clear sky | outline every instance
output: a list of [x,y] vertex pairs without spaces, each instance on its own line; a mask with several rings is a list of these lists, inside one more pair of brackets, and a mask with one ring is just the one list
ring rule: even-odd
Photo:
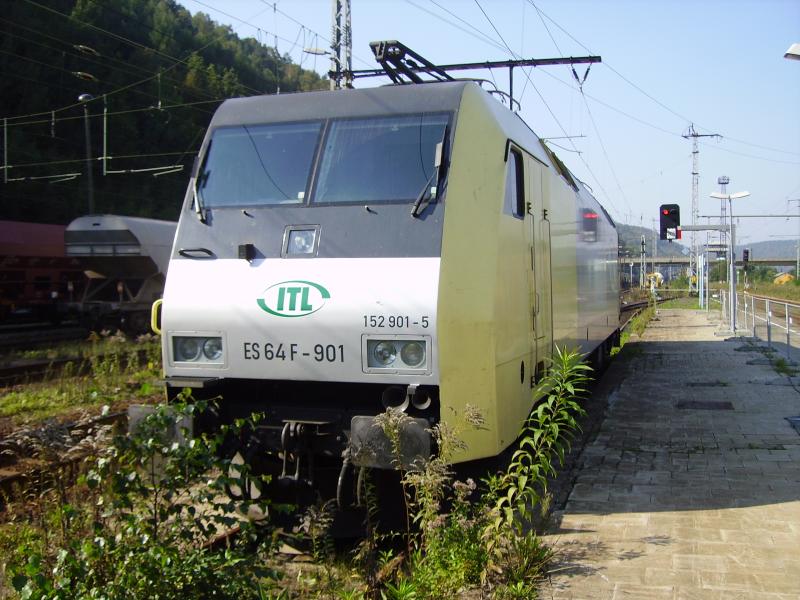
[[[515,97],[521,99],[523,119],[542,137],[583,136],[553,141],[553,149],[619,222],[652,227],[661,203],[679,203],[684,224],[691,224],[692,141],[682,138],[692,122],[698,134],[720,134],[722,138],[699,138],[699,215],[719,215],[720,201],[708,196],[719,189],[718,176],[729,175],[728,193],[749,190],[750,197],[734,201],[734,214],[799,214],[800,194],[800,62],[782,58],[791,43],[800,42],[800,0],[397,0],[351,0],[354,69],[375,68],[368,42],[395,38],[433,62],[441,64],[505,59],[513,57],[542,58],[598,54],[604,62],[592,66],[581,91],[568,66],[540,67],[515,74]],[[325,74],[330,64],[326,57],[303,53],[303,48],[330,46],[331,0],[227,0],[179,0],[191,13],[202,11],[219,23],[229,24],[241,37],[255,37],[304,66]],[[798,237],[800,219],[740,219],[737,238],[742,243]],[[494,79],[503,90],[508,86],[507,70],[495,70]],[[357,81],[357,87],[378,85],[388,80],[368,79]],[[474,75],[492,80],[490,73],[477,71]],[[577,74],[582,77],[586,66],[576,65]]]

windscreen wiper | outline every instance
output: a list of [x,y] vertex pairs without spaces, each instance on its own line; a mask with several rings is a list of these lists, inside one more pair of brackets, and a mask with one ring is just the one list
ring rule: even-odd
[[201,195],[199,191],[199,186],[201,179],[204,183],[208,176],[204,172],[205,167],[213,140],[210,140],[202,160],[195,174],[192,185],[193,203],[194,207],[199,219],[202,223],[206,223],[207,220],[206,209],[203,204]]
[[433,173],[420,192],[412,207],[411,216],[418,219],[424,210],[438,195],[439,182],[444,158],[444,146],[447,136],[448,128],[446,127],[441,141],[436,146],[435,151],[434,164],[435,168]]

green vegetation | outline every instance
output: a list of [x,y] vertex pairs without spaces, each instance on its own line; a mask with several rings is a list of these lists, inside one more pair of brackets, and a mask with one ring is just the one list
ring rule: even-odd
[[655,304],[651,301],[646,309],[641,310],[637,315],[633,317],[627,327],[621,333],[619,345],[612,348],[611,352],[611,356],[615,356],[620,353],[625,346],[630,340],[632,335],[639,337],[643,334],[648,324],[655,315]]
[[48,2],[6,0],[0,22],[0,117],[8,117],[7,139],[11,179],[71,173],[82,174],[70,181],[9,181],[0,192],[3,200],[0,218],[63,224],[86,212],[85,140],[83,107],[77,102],[78,95],[89,93],[97,99],[88,103],[92,156],[103,155],[103,109],[107,107],[109,170],[129,170],[180,164],[184,170],[154,178],[151,172],[103,175],[95,161],[95,212],[135,215],[175,220],[184,195],[188,173],[214,109],[228,97],[327,88],[327,81],[293,63],[289,56],[252,38],[240,39],[229,26],[220,26],[203,13],[191,14],[174,0],[55,0]]
[[782,285],[777,285],[765,282],[756,284],[749,287],[748,293],[755,295],[761,295],[785,300],[791,302],[800,303],[800,283],[796,281]]
[[[105,331],[102,335],[92,334],[91,344],[82,344],[80,348],[72,345],[65,347],[75,358],[59,370],[54,369],[42,382],[19,386],[0,392],[0,417],[10,418],[14,423],[29,422],[71,414],[78,410],[118,404],[121,399],[137,398],[140,402],[155,400],[163,394],[158,381],[161,375],[161,357],[160,340],[150,335],[141,336],[135,341],[127,340],[122,333],[111,335]],[[60,356],[64,348],[36,351],[36,355],[42,354],[52,360]],[[125,398],[119,398],[124,391]]]
[[[266,513],[269,503],[233,503],[222,493],[227,485],[258,481],[240,467],[237,477],[230,477],[230,462],[219,459],[217,450],[227,435],[236,431],[224,431],[215,437],[200,436],[183,443],[173,441],[163,434],[178,427],[182,420],[203,406],[179,403],[169,408],[163,407],[148,417],[133,436],[116,436],[113,445],[100,451],[72,495],[42,495],[38,523],[10,523],[0,530],[6,574],[21,599],[120,598],[154,598],[181,600],[189,598],[252,599],[273,584],[275,574],[264,565],[264,557],[269,554],[271,539],[257,536],[256,525],[246,518],[247,510],[254,504]],[[204,542],[237,525],[243,542],[216,552],[205,551]]]
[[798,369],[791,366],[790,365],[787,360],[781,357],[776,357],[771,359],[771,363],[774,369],[778,374],[786,376],[791,377],[797,376],[800,372]]
[[[259,598],[437,599],[462,597],[467,590],[497,598],[531,598],[546,573],[552,552],[536,534],[533,523],[549,509],[548,480],[563,459],[583,411],[578,403],[589,373],[577,352],[558,352],[550,371],[539,387],[545,395],[526,423],[509,466],[479,483],[455,481],[448,461],[463,444],[458,437],[465,427],[483,427],[482,416],[468,406],[458,427],[437,426],[432,430],[439,453],[400,472],[408,520],[404,530],[379,534],[376,488],[367,475],[360,488],[367,507],[367,534],[351,559],[338,553],[328,534],[334,507],[329,503],[309,508],[292,535],[265,520],[248,519],[247,514],[274,514],[280,508],[265,501],[232,502],[223,491],[253,485],[262,491],[269,478],[254,476],[225,457],[226,440],[257,424],[258,415],[214,436],[201,435],[179,441],[164,436],[164,431],[179,429],[183,419],[207,408],[201,403],[180,403],[156,409],[130,436],[117,436],[111,446],[97,449],[75,488],[45,489],[33,502],[7,506],[0,532],[0,565],[10,587],[20,598],[166,598]],[[399,430],[407,416],[391,409],[380,418],[401,467]],[[285,562],[276,551],[283,540],[305,547],[313,563]],[[240,528],[237,538],[215,546],[208,542],[232,527]]]
[[665,302],[658,303],[658,309],[699,309],[699,300],[697,296],[685,296],[663,301]]

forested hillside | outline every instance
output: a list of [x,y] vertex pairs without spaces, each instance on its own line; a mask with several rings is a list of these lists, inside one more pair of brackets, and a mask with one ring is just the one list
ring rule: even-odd
[[[176,219],[194,157],[214,109],[226,97],[326,88],[328,84],[314,72],[303,70],[277,51],[251,38],[241,39],[227,26],[220,26],[203,13],[191,14],[172,0],[3,0],[0,15],[0,113],[6,137],[3,165],[9,165],[0,184],[0,219],[63,223],[88,212],[89,187],[86,172],[86,145],[84,104],[77,100],[84,93],[95,97],[87,102],[93,172],[94,212]],[[107,171],[125,171],[103,175],[104,136]],[[159,175],[159,168],[176,164],[176,170]]]

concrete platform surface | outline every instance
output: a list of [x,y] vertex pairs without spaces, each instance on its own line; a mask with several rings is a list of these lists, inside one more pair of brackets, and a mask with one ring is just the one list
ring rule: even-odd
[[800,597],[800,435],[785,418],[800,415],[800,382],[779,373],[763,359],[763,345],[751,340],[721,338],[713,314],[689,310],[662,310],[639,341],[631,342],[605,375],[619,382],[609,396],[607,415],[595,439],[589,442],[578,459],[577,478],[563,511],[557,512],[547,540],[558,552],[551,580],[541,588],[541,599],[796,600]]

